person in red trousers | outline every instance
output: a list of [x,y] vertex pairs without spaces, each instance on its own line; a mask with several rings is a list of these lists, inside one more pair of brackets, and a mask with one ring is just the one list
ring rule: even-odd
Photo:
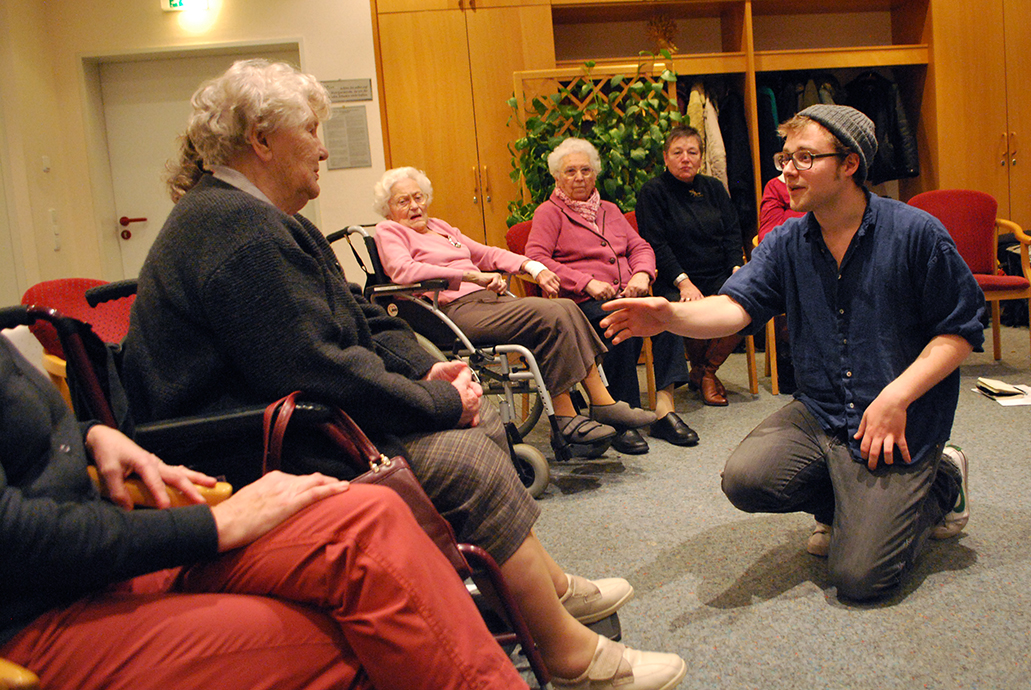
[[[205,505],[193,484],[214,485],[214,479],[183,468],[168,466],[114,429],[96,424],[82,429],[52,386],[0,336],[0,553],[0,655],[35,672],[47,690],[117,688],[257,690],[262,689],[375,688],[379,690],[500,689],[528,687],[489,632],[457,573],[422,530],[403,501],[390,489],[341,481],[317,474],[300,477],[273,471],[213,508]],[[136,472],[164,506],[168,503],[165,484],[181,489],[197,506],[132,511],[122,477]],[[102,498],[86,474],[89,462],[97,466],[110,501]]]

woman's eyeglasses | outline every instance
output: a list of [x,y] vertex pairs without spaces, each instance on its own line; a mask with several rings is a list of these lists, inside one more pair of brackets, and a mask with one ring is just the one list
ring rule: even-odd
[[420,193],[416,193],[408,196],[391,199],[390,203],[400,209],[406,209],[412,205],[413,203],[420,206],[424,205],[428,197]]

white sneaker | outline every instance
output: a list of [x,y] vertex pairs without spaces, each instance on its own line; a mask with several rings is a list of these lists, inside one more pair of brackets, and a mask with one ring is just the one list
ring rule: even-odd
[[633,587],[623,578],[611,578],[592,580],[566,573],[568,588],[559,600],[570,614],[583,624],[590,624],[608,617],[634,596]]
[[807,543],[807,552],[815,556],[822,557],[827,557],[829,550],[832,529],[830,525],[818,522],[817,523]]
[[585,672],[575,679],[551,678],[554,687],[575,690],[670,690],[679,684],[686,674],[686,662],[676,654],[637,651],[600,635],[593,659]]
[[936,526],[931,533],[931,538],[938,540],[954,537],[964,530],[969,518],[968,495],[968,460],[965,454],[958,446],[946,445],[942,454],[942,462],[949,462],[956,470],[961,477],[960,488],[954,507],[944,518],[942,523]]

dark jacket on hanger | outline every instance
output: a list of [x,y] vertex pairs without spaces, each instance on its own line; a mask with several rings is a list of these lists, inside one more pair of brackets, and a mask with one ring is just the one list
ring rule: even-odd
[[898,85],[880,74],[870,71],[861,75],[846,86],[847,98],[845,104],[856,108],[872,119],[875,125],[878,144],[878,150],[868,175],[870,184],[878,184],[890,180],[915,177],[920,173],[916,141],[907,119]]

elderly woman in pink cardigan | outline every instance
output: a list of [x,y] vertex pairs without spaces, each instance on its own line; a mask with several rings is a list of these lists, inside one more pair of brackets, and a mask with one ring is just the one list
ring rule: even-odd
[[[393,282],[407,283],[434,278],[447,278],[450,286],[438,296],[443,311],[475,342],[518,343],[532,350],[553,400],[560,431],[573,448],[588,454],[604,440],[604,449],[616,434],[615,428],[638,428],[654,421],[654,415],[613,399],[598,373],[597,360],[607,349],[579,308],[569,300],[532,297],[518,298],[507,295],[504,274],[524,274],[539,284],[545,295],[554,296],[559,292],[560,279],[542,264],[508,251],[475,242],[441,219],[430,217],[427,210],[432,198],[432,186],[426,175],[413,167],[389,169],[374,187],[375,209],[386,218],[376,228],[377,247],[385,271]],[[577,413],[569,394],[571,388],[582,381],[591,403],[588,417]]]
[[[548,166],[557,186],[550,197],[536,209],[525,249],[527,256],[543,263],[560,277],[560,295],[576,302],[591,324],[601,333],[599,322],[607,313],[601,309],[602,302],[618,297],[635,297],[647,295],[656,274],[655,254],[649,243],[642,238],[615,204],[601,200],[596,184],[601,165],[599,153],[590,142],[577,138],[566,138],[548,155]],[[640,404],[637,364],[642,345],[641,338],[632,338],[614,346],[610,343],[603,362],[611,393],[615,399],[636,407]],[[682,446],[697,445],[699,436],[674,412],[669,412],[651,426],[651,435]],[[615,450],[632,454],[647,453],[649,445],[636,429],[626,429],[612,442]],[[679,336],[663,333],[652,339],[660,352],[675,352]],[[667,364],[656,357],[656,370]]]

